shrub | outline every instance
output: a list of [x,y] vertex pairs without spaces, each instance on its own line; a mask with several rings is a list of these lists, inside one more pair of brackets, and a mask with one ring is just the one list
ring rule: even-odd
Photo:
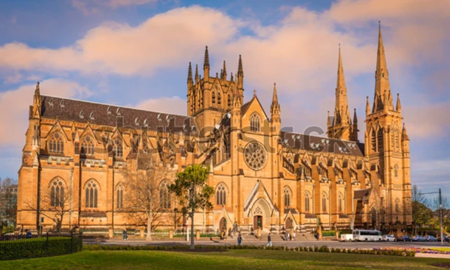
[[71,253],[81,251],[83,246],[82,239],[79,237],[69,238],[71,237],[59,237],[49,238],[41,237],[43,238],[26,239],[0,242],[0,260],[9,260],[25,258],[31,258],[62,255]]

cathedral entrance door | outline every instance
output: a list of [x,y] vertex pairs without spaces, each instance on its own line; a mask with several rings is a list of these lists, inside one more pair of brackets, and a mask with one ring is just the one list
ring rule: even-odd
[[288,230],[291,228],[292,224],[292,220],[289,218],[287,218],[285,224],[285,229]]
[[219,225],[219,227],[220,231],[226,231],[227,229],[227,224],[226,219],[225,217],[221,219]]
[[263,226],[263,217],[258,215],[259,216],[254,216],[254,230],[258,230],[256,229],[261,228],[262,230]]

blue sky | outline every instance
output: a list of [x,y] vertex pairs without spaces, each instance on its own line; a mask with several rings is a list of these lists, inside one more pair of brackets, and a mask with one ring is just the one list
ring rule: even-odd
[[373,99],[378,20],[381,20],[393,95],[400,93],[404,118],[411,140],[411,152],[412,182],[429,192],[441,187],[446,193],[450,193],[450,145],[449,141],[450,121],[450,56],[450,1],[434,0],[432,6],[425,0],[265,1],[207,1],[105,0],[25,1],[0,1],[0,176],[17,178],[27,121],[27,108],[31,103],[35,82],[40,80],[42,93],[170,112],[185,114],[186,79],[188,62],[202,66],[204,46],[209,45],[213,74],[220,71],[223,59],[227,61],[228,74],[236,72],[238,55],[243,56],[245,79],[245,100],[250,99],[254,88],[265,107],[269,106],[273,82],[277,83],[284,126],[292,126],[300,133],[310,126],[319,126],[325,129],[327,110],[333,111],[336,76],[338,43],[341,47],[350,106],[357,109],[360,126],[360,141],[364,138],[365,97]]

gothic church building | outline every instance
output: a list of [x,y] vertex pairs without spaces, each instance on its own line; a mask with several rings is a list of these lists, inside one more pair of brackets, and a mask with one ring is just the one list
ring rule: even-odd
[[372,107],[367,97],[364,141],[358,141],[358,121],[355,109],[352,119],[349,108],[341,54],[339,48],[335,110],[327,119],[327,137],[318,137],[281,130],[282,124],[282,107],[279,103],[275,84],[269,113],[264,110],[255,92],[249,102],[244,103],[244,75],[243,62],[240,55],[237,73],[228,76],[225,61],[221,73],[211,76],[208,50],[206,46],[202,76],[189,65],[187,83],[187,116],[182,116],[52,96],[41,95],[38,83],[29,112],[29,122],[19,176],[17,225],[35,230],[41,225],[44,231],[56,226],[54,221],[45,217],[56,206],[64,204],[68,210],[64,216],[62,228],[79,228],[108,231],[110,235],[125,228],[141,229],[144,225],[130,219],[127,210],[127,170],[147,170],[150,166],[163,173],[158,180],[163,220],[158,225],[158,229],[180,228],[186,221],[173,219],[173,210],[177,205],[177,198],[168,192],[168,186],[175,181],[176,174],[191,164],[210,165],[208,184],[216,189],[212,201],[214,208],[210,211],[200,211],[195,214],[195,227],[200,230],[213,231],[230,228],[236,223],[242,232],[249,232],[257,228],[267,231],[277,232],[292,228],[301,232],[312,231],[320,226],[324,229],[373,228],[396,232],[412,229],[409,140],[403,120],[399,95],[394,107],[381,31],[379,30],[374,96]]

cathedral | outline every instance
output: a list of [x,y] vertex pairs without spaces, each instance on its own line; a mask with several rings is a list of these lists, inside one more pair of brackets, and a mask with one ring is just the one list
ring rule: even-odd
[[168,186],[175,181],[177,172],[192,164],[203,164],[211,169],[207,183],[216,190],[211,200],[214,206],[212,210],[197,210],[193,223],[196,229],[211,232],[237,227],[243,233],[258,229],[278,233],[286,229],[293,229],[299,232],[310,232],[317,229],[336,230],[359,228],[372,228],[394,233],[412,231],[412,225],[409,140],[403,120],[399,94],[394,108],[382,36],[380,27],[379,31],[374,95],[372,107],[367,97],[364,141],[358,139],[358,121],[355,109],[352,116],[349,108],[341,53],[339,48],[335,108],[327,118],[327,137],[319,137],[282,130],[282,107],[279,103],[275,83],[270,111],[266,113],[254,90],[250,101],[244,103],[244,76],[243,59],[239,56],[237,73],[228,75],[225,61],[221,73],[211,77],[208,46],[205,51],[202,75],[189,64],[187,82],[187,115],[177,115],[53,96],[41,95],[38,82],[29,111],[29,122],[19,175],[19,186],[17,223],[21,228],[49,230],[55,226],[55,220],[48,217],[65,207],[62,216],[62,227],[108,232],[111,237],[115,231],[132,228],[143,231],[143,223],[130,218],[127,203],[128,171],[144,171],[151,167],[159,173],[157,179],[160,217],[157,228],[162,230],[179,229],[190,221],[176,218],[177,198],[169,192]]

